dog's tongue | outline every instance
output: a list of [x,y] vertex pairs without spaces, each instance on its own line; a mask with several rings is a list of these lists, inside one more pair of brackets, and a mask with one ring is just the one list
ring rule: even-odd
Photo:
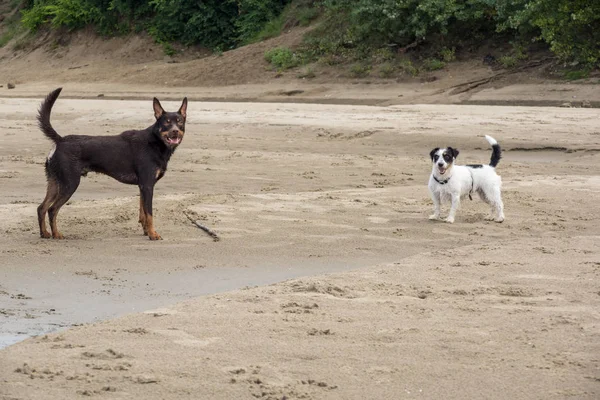
[[167,141],[171,144],[178,144],[180,141],[180,139],[178,138],[168,138]]

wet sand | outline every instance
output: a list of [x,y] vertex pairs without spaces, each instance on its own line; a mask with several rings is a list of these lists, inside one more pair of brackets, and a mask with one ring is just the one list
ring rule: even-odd
[[[600,303],[597,200],[599,193],[600,121],[597,109],[431,105],[376,107],[345,105],[190,102],[187,134],[155,192],[156,226],[165,240],[154,244],[142,236],[137,221],[137,189],[90,173],[58,218],[66,241],[40,240],[34,212],[45,191],[43,163],[51,145],[35,127],[34,115],[40,99],[0,98],[0,127],[4,133],[0,146],[0,231],[0,325],[4,343],[85,322],[81,327],[31,339],[0,351],[0,398],[75,398],[88,395],[116,398],[440,398],[598,398]],[[480,202],[465,202],[454,225],[427,221],[431,206],[426,186],[430,168],[429,149],[449,144],[461,150],[461,163],[486,162],[491,154],[482,135],[493,135],[506,150],[498,170],[503,178],[507,222],[499,224],[483,221],[488,208]],[[52,120],[59,133],[111,134],[153,122],[149,101],[59,99]],[[215,243],[188,221],[184,213],[191,212],[223,238]],[[193,297],[255,285],[260,287],[202,297]],[[337,272],[264,286],[287,278]],[[119,319],[92,325],[86,323],[125,314]],[[165,108],[176,108],[179,103],[166,101]]]

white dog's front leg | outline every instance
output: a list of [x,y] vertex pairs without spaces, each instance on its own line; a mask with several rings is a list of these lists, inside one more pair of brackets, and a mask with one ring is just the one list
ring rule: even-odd
[[460,196],[458,195],[454,195],[453,193],[452,198],[451,208],[448,217],[446,218],[446,222],[451,223],[455,222],[455,215],[460,205]]
[[429,218],[431,220],[438,220],[440,217],[440,211],[441,203],[440,194],[438,193],[432,193],[431,196],[434,203],[434,214],[430,215]]

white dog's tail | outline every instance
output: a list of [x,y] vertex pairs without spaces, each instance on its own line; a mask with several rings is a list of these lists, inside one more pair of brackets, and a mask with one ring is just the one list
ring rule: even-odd
[[501,148],[497,141],[489,135],[485,135],[486,140],[487,140],[492,147],[492,154],[491,159],[489,164],[490,166],[495,168],[498,164],[501,158]]

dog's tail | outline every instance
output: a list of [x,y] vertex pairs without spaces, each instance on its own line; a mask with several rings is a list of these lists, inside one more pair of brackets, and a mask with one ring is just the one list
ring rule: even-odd
[[489,135],[485,135],[486,140],[487,140],[492,147],[492,154],[491,159],[489,165],[494,168],[498,165],[501,158],[501,148],[497,141]]
[[51,92],[47,96],[41,105],[39,111],[37,119],[38,119],[38,125],[46,137],[50,139],[56,143],[60,142],[62,138],[51,125],[50,118],[51,111],[54,104],[62,90],[62,88],[58,88]]

